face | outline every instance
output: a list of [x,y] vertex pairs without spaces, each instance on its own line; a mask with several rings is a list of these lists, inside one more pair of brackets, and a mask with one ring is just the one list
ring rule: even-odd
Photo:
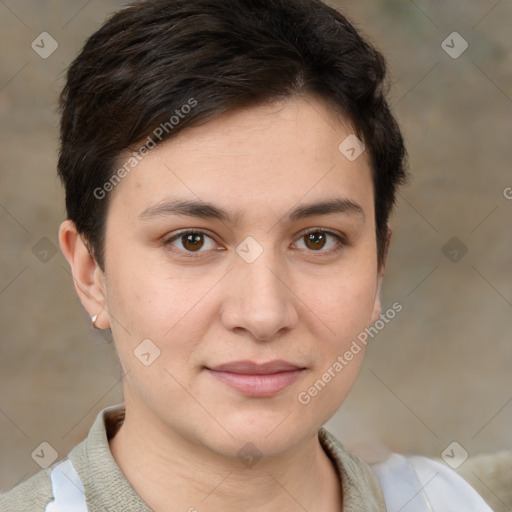
[[324,105],[311,97],[230,113],[204,125],[184,131],[177,138],[155,147],[113,191],[106,224],[104,289],[105,305],[119,357],[125,373],[125,403],[150,423],[220,454],[233,455],[248,441],[266,454],[280,454],[312,435],[334,414],[353,384],[363,360],[364,344],[354,349],[353,340],[380,315],[378,272],[371,173],[365,154],[351,162],[337,148],[352,132],[349,125],[334,120]]

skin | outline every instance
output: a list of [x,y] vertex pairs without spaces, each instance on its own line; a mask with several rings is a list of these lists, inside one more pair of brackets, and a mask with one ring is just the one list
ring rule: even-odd
[[[110,443],[114,458],[139,495],[154,511],[175,510],[224,511],[238,508],[253,511],[339,511],[342,497],[338,474],[319,443],[316,431],[334,414],[353,385],[363,360],[364,348],[305,406],[296,398],[322,376],[349,347],[358,334],[378,319],[381,311],[380,296],[383,268],[378,268],[371,173],[365,152],[352,163],[337,148],[352,131],[349,124],[333,118],[329,109],[319,100],[308,96],[229,113],[202,126],[188,129],[152,150],[111,193],[106,231],[105,272],[101,272],[70,220],[61,223],[60,245],[72,268],[77,293],[91,317],[98,313],[97,327],[111,329],[125,376],[123,380],[127,419]],[[213,376],[203,368],[238,360],[262,362],[283,359],[305,368],[294,383],[270,398],[246,396]],[[169,197],[209,202],[237,216],[236,221],[167,214],[140,217],[147,209],[164,203]],[[289,221],[285,215],[298,206],[336,198],[348,199],[363,210],[316,215]],[[160,350],[159,358],[146,367],[133,354],[143,339],[150,339]],[[236,247],[250,235],[264,251],[250,264],[237,254]],[[249,441],[263,457],[250,468],[236,454]],[[340,242],[332,235],[308,245],[304,232],[311,227],[343,235],[346,242]],[[186,227],[202,231],[207,235],[192,247],[184,238],[169,239]]]

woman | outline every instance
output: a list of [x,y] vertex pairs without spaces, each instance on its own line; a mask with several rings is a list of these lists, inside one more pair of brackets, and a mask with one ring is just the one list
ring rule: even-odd
[[62,95],[61,146],[58,169],[65,187],[68,218],[60,227],[59,242],[72,270],[76,290],[96,329],[111,329],[123,371],[124,404],[101,411],[88,436],[68,456],[15,488],[3,501],[1,510],[60,511],[145,511],[306,510],[310,512],[410,510],[490,510],[472,488],[450,470],[428,459],[394,456],[371,469],[321,426],[337,411],[357,377],[366,348],[361,334],[381,317],[380,291],[390,236],[388,222],[398,186],[405,180],[403,139],[383,95],[385,68],[382,56],[364,40],[341,14],[317,0],[157,0],[135,3],[111,17],[90,39],[70,67]]

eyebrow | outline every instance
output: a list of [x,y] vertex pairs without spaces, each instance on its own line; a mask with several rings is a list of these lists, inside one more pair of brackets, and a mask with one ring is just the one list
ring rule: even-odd
[[[225,222],[236,223],[241,213],[230,214],[227,210],[208,202],[196,200],[174,199],[170,199],[147,208],[138,215],[138,219],[145,221],[155,218],[180,215],[185,216],[195,217],[203,219],[215,219]],[[365,214],[363,208],[357,203],[351,200],[344,198],[336,198],[308,204],[301,204],[292,209],[280,219],[286,222],[292,222],[309,217],[320,215],[335,214],[344,214],[360,216],[364,223],[365,219]]]

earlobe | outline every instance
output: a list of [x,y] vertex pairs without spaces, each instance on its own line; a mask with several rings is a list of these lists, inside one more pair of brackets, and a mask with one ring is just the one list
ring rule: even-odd
[[81,235],[77,231],[76,227],[70,219],[63,221],[59,230],[59,241],[62,252],[70,265],[75,288],[82,304],[92,319],[96,315],[94,326],[100,329],[106,329],[110,328],[110,322],[108,312],[106,308],[106,291],[103,273],[98,264],[91,254]]

